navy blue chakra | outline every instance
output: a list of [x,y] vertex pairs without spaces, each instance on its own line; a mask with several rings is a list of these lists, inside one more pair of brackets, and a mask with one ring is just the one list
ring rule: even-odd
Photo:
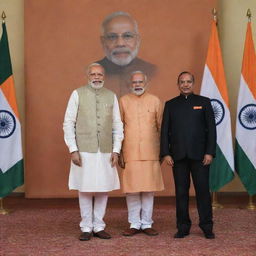
[[250,104],[246,105],[240,110],[239,115],[239,121],[242,126],[247,129],[251,130],[256,129],[256,104]]
[[220,124],[222,121],[225,115],[225,110],[223,105],[222,102],[216,99],[211,99],[211,103],[213,110],[214,113],[216,126]]
[[0,110],[0,138],[6,138],[12,135],[15,130],[16,126],[16,123],[14,115],[10,112],[5,110]]

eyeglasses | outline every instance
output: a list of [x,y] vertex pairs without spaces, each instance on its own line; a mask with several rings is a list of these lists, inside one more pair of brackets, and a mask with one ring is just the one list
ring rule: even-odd
[[132,81],[132,84],[138,84],[136,83],[142,84],[145,82],[142,80],[138,80],[140,81]]
[[130,32],[126,32],[122,34],[112,33],[106,34],[104,37],[104,39],[112,43],[117,42],[117,41],[120,37],[126,42],[130,42],[134,40],[137,36],[137,34]]

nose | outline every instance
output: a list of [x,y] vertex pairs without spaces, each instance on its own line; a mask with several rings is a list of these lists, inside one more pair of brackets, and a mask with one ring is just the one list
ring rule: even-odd
[[118,37],[116,43],[117,46],[125,46],[125,41],[122,36],[123,35],[118,35]]
[[94,76],[95,81],[96,80],[100,80],[101,76],[102,77],[100,73],[96,73]]
[[139,81],[134,81],[131,83],[137,87],[141,85],[141,82]]
[[189,85],[190,87],[190,82],[188,81],[184,81],[184,86],[188,87]]

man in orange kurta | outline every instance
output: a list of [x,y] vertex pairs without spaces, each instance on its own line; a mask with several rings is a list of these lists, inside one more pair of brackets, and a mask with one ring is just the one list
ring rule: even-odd
[[159,233],[152,228],[152,217],[153,209],[154,191],[159,191],[164,189],[164,187],[159,160],[160,141],[159,138],[160,127],[162,116],[162,105],[159,99],[155,96],[146,92],[147,79],[145,74],[140,71],[134,71],[131,76],[131,93],[120,98],[120,108],[121,116],[124,126],[124,139],[122,148],[122,152],[124,165],[124,169],[122,173],[123,190],[126,194],[126,198],[128,211],[128,220],[131,227],[123,232],[123,236],[132,236],[142,231],[146,234],[151,236]]

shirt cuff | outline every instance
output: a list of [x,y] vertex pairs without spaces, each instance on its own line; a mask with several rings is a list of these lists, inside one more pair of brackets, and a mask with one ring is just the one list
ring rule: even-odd
[[71,153],[77,151],[78,151],[78,150],[77,146],[70,146],[69,149],[70,154]]
[[120,148],[115,147],[114,149],[113,147],[113,153],[117,153],[120,154]]

